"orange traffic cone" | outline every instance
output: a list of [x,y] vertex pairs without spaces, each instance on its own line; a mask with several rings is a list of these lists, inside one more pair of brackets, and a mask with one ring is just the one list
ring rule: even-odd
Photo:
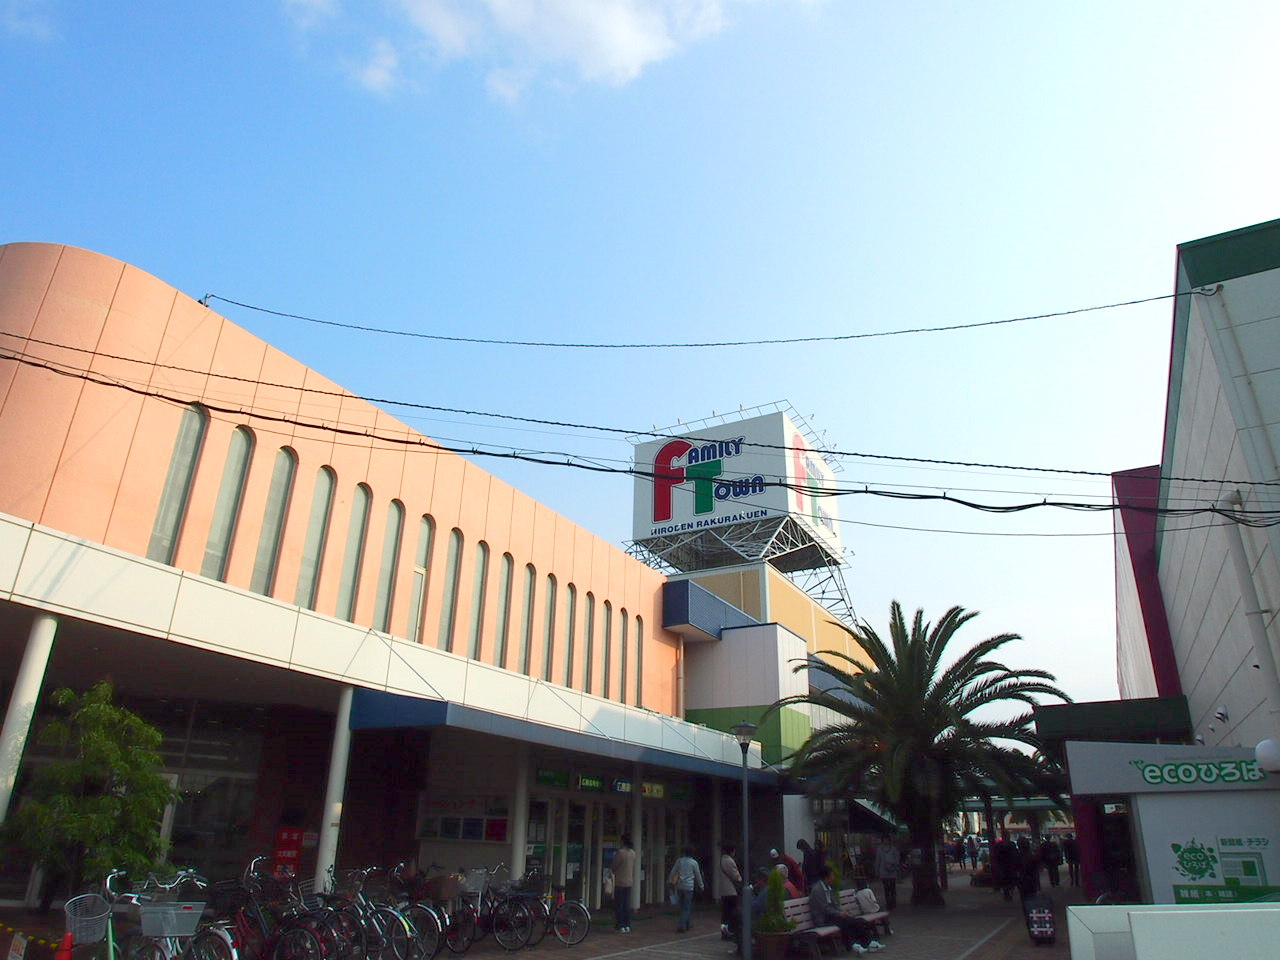
[[65,933],[59,946],[54,954],[54,960],[71,960],[73,943],[73,938],[71,932]]

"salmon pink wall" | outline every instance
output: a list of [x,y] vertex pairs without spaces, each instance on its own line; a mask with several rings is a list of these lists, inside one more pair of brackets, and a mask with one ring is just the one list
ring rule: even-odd
[[[565,684],[566,597],[570,583],[577,589],[573,674],[567,685],[583,688],[586,594],[596,596],[592,691],[601,693],[604,600],[613,607],[611,698],[634,702],[636,616],[644,621],[643,706],[673,713],[676,638],[659,628],[663,576],[459,456],[435,448],[430,440],[156,278],[108,257],[63,245],[18,243],[0,246],[0,446],[6,453],[0,476],[0,511],[145,557],[185,404],[199,403],[208,411],[208,423],[173,563],[196,574],[201,571],[231,436],[242,425],[253,433],[252,453],[227,565],[226,582],[249,589],[277,454],[287,447],[297,458],[272,596],[293,603],[317,473],[328,465],[337,478],[315,609],[334,615],[356,485],[366,484],[373,493],[353,620],[373,622],[389,504],[398,499],[405,510],[391,609],[391,634],[406,637],[411,613],[414,561],[422,516],[436,522],[421,642],[438,643],[450,532],[457,527],[463,534],[453,652],[468,653],[479,543],[489,546],[479,659],[496,660],[502,555],[513,555],[508,668],[518,668],[526,563],[536,568],[530,673],[541,677],[545,649],[548,575],[556,577],[551,679]],[[619,694],[620,610],[629,615],[628,690]]]

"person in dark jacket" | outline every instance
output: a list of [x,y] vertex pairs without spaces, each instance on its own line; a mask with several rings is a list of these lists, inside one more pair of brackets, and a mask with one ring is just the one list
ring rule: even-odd
[[1049,881],[1051,887],[1056,887],[1060,885],[1059,867],[1062,862],[1062,851],[1058,844],[1050,837],[1046,836],[1041,842],[1039,849],[1039,855],[1040,861],[1046,869]]
[[804,838],[797,840],[796,846],[802,855],[802,868],[806,883],[810,885],[821,876],[822,862],[818,853]]
[[824,865],[818,878],[809,888],[810,913],[815,927],[833,925],[840,928],[846,949],[858,954],[880,950],[883,945],[875,939],[876,930],[869,921],[843,912],[839,909],[838,895],[832,890],[831,883],[833,871],[830,865]]

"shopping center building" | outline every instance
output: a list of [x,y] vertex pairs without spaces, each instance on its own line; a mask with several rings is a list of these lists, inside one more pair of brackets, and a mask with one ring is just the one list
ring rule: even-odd
[[[120,699],[163,731],[164,770],[180,796],[165,818],[173,861],[230,877],[255,853],[296,859],[303,873],[417,857],[421,865],[537,867],[598,904],[603,867],[623,832],[633,834],[645,870],[637,900],[661,898],[666,866],[687,841],[708,861],[718,840],[738,835],[741,782],[752,784],[753,859],[815,831],[807,799],[786,794],[774,763],[807,735],[814,719],[802,709],[762,716],[777,698],[806,689],[793,663],[851,642],[799,573],[825,575],[839,553],[831,516],[807,490],[823,467],[818,452],[752,454],[753,431],[766,431],[790,451],[801,434],[782,411],[637,447],[638,504],[636,554],[602,540],[144,271],[99,254],[51,243],[0,246],[0,587],[0,691],[8,705],[0,753],[0,814],[19,805],[31,770],[51,756],[37,738],[53,690],[111,678]],[[0,900],[29,899],[36,885],[29,864],[11,857],[0,869]],[[763,721],[745,755],[730,729],[739,720]],[[644,473],[649,452],[663,464]]]

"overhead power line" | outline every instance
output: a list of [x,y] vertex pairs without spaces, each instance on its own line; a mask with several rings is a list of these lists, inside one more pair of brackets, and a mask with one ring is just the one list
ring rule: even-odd
[[[985,504],[943,494],[929,494],[869,489],[822,489],[806,484],[781,481],[766,481],[764,486],[782,488],[816,497],[868,496],[909,501],[944,501],[986,513],[1009,514],[1044,508],[1053,508],[1096,513],[1113,512],[1123,509],[1130,512],[1173,517],[1215,515],[1232,522],[1251,527],[1280,526],[1280,512],[1239,508],[1225,509],[1215,504],[1199,507],[1161,507],[1043,500],[1016,504]],[[375,431],[324,423],[315,423],[288,416],[221,405],[205,399],[199,404],[211,411],[271,423],[278,423],[345,436],[354,436],[397,446],[422,448],[428,451],[497,458],[585,470],[591,472],[655,479],[656,474],[651,471],[548,458],[534,454],[449,447],[421,437],[381,434]],[[68,369],[53,362],[28,357],[0,354],[0,358],[45,370],[58,375],[127,391],[139,396],[149,397],[179,406],[190,406],[195,400],[125,383],[86,370]]]
[[[677,438],[712,441],[715,437],[700,438],[691,434],[677,435],[659,431],[591,424],[445,406],[282,383],[162,363],[0,331],[0,335],[25,342],[86,354],[93,357],[133,363],[151,368],[205,376],[249,386],[291,390],[307,394],[359,400],[373,404],[546,426],[598,432],[626,438],[645,437],[657,440]],[[879,462],[986,469],[1008,472],[1023,472],[1111,479],[1113,473],[1105,471],[917,457],[823,448],[817,451],[826,457],[874,460]],[[1270,481],[1224,478],[1201,478],[1157,473],[1134,475],[1135,479],[1154,479],[1180,482],[1258,487],[1280,487],[1280,480]],[[753,448],[808,452],[806,448],[752,441],[744,444]]]
[[427,333],[330,320],[258,306],[209,293],[198,302],[206,306],[213,300],[269,315],[337,328],[375,334],[433,341],[484,345],[546,348],[615,350],[712,348],[838,342],[973,329],[1067,316],[1148,303],[1192,295],[1213,296],[1214,290],[1196,290],[1039,314],[964,324],[909,328],[859,333],[725,341],[613,343],[525,340],[471,337]]

